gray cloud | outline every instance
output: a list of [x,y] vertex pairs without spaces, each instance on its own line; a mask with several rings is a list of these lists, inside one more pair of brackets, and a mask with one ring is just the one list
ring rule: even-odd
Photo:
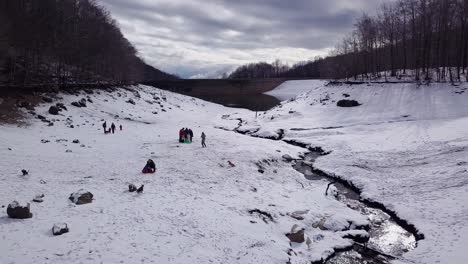
[[309,59],[319,55],[324,55],[351,29],[356,17],[364,11],[373,11],[378,5],[380,1],[372,0],[240,0],[233,1],[225,0],[99,0],[97,1],[108,9],[121,26],[124,34],[136,47],[141,55],[147,62],[160,69],[186,77],[195,75],[202,76],[245,63],[260,61],[271,61],[277,58],[290,63]]

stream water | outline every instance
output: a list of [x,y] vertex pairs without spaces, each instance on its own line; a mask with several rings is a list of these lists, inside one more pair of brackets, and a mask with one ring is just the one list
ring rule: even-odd
[[[370,226],[369,233],[370,237],[369,241],[364,244],[356,243],[352,250],[337,253],[325,263],[336,264],[352,264],[367,263],[372,264],[383,263],[387,263],[393,259],[400,257],[405,253],[415,248],[417,244],[415,236],[397,223],[391,216],[380,209],[371,207],[363,202],[362,202],[358,193],[345,185],[338,182],[333,183],[337,190],[336,199],[342,202],[352,209],[366,216],[370,222]],[[315,174],[312,165],[316,158],[322,154],[315,152],[308,152],[302,160],[297,160],[293,167],[304,175],[308,180],[316,180],[330,182],[334,182],[331,178]]]

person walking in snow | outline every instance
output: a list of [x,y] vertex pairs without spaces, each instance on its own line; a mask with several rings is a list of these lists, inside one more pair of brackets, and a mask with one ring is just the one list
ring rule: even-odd
[[104,131],[105,135],[106,133],[107,129],[106,131],[107,125],[105,120],[103,124],[102,124]]
[[123,128],[121,124],[119,126],[121,132],[123,129]]
[[206,148],[206,142],[205,144],[206,136],[204,132],[203,131],[201,135],[202,143],[201,141],[202,147],[202,148]]
[[111,127],[112,134],[116,133],[115,132],[116,127],[114,123],[113,124],[112,122]]

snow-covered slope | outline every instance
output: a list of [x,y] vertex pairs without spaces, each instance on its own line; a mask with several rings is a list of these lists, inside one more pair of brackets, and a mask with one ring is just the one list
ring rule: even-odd
[[[295,261],[318,260],[331,255],[333,247],[351,246],[352,240],[342,238],[349,226],[361,226],[367,224],[367,219],[334,199],[323,195],[327,181],[308,181],[280,158],[286,153],[294,156],[304,150],[284,143],[249,137],[214,127],[236,127],[239,121],[222,117],[227,114],[231,115],[254,116],[254,112],[228,108],[149,87],[139,86],[132,91],[124,89],[89,94],[82,92],[75,95],[59,94],[54,103],[61,102],[69,109],[51,117],[47,112],[51,103],[36,108],[36,112],[53,122],[53,127],[31,116],[28,126],[21,127],[2,125],[0,129],[0,207],[0,263],[285,263],[292,258],[288,253],[295,252]],[[16,220],[6,217],[6,206],[14,200],[31,203],[32,219]],[[313,244],[308,250],[306,244],[291,246],[286,235],[294,225],[304,229]],[[71,194],[82,189],[95,195],[92,204],[75,205],[68,199]],[[178,130],[183,127],[190,127],[195,131],[194,144],[178,144]],[[123,131],[104,135],[101,125],[104,120],[123,126]],[[150,175],[140,173],[148,158],[156,161],[157,173]],[[55,223],[67,223],[69,233],[53,237],[51,229]],[[144,192],[140,194],[128,192],[128,184],[144,185]],[[89,98],[86,108],[78,108],[70,104],[82,98]],[[316,223],[325,221],[332,230],[323,230],[311,227]],[[207,148],[201,148],[199,138],[203,130],[207,136]],[[44,194],[43,203],[30,202],[35,196]],[[305,218],[301,221],[288,216],[297,211]],[[21,176],[21,169],[29,170],[29,175]],[[270,213],[271,218],[256,212]]]
[[[466,263],[465,251],[468,235],[468,83],[457,86],[447,84],[432,84],[428,86],[418,86],[414,84],[377,84],[330,86],[319,86],[304,94],[294,101],[287,102],[255,119],[249,116],[237,116],[244,119],[244,127],[256,128],[254,135],[260,136],[277,133],[278,129],[284,129],[285,140],[293,140],[316,146],[320,146],[333,153],[319,159],[314,166],[332,175],[350,181],[363,191],[363,197],[380,202],[414,225],[426,236],[415,250],[405,255],[409,263]],[[341,108],[336,106],[336,102],[342,99],[354,99],[363,105],[353,108]],[[296,81],[283,84],[283,90],[289,87],[315,87],[316,81]]]

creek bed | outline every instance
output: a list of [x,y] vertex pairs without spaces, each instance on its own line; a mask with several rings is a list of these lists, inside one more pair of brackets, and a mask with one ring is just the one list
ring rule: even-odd
[[369,234],[370,238],[368,242],[364,244],[356,243],[351,250],[342,252],[338,252],[332,257],[325,262],[332,264],[352,264],[367,263],[371,264],[384,263],[389,263],[392,259],[401,257],[405,253],[414,249],[417,245],[416,237],[410,232],[401,226],[388,214],[382,210],[368,205],[360,199],[359,193],[341,183],[337,182],[332,178],[314,173],[313,163],[317,157],[322,155],[317,152],[310,152],[305,154],[303,160],[297,160],[293,166],[298,171],[302,173],[307,179],[317,181],[325,181],[330,183],[336,187],[337,192],[335,196],[337,200],[342,202],[352,209],[364,215],[369,219],[370,225]]

